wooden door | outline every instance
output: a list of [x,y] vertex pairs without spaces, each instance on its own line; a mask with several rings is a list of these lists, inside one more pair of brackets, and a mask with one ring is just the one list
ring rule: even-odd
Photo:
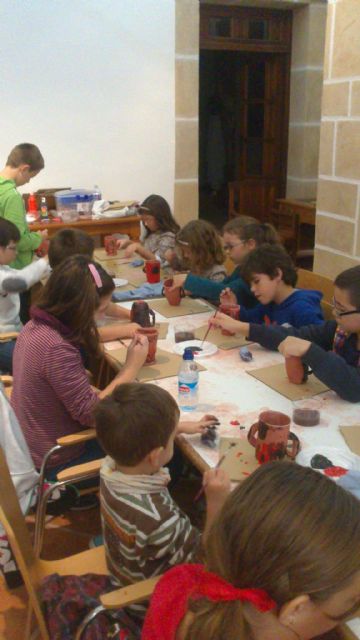
[[265,220],[269,217],[269,213],[277,198],[281,197],[285,190],[287,143],[287,83],[287,58],[280,54],[254,54],[241,54],[238,61],[237,80],[237,126],[235,146],[236,166],[235,170],[237,203],[235,209],[237,213],[249,215]]

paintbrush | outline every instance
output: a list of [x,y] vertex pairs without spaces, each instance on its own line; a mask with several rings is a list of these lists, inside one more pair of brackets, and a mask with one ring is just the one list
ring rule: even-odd
[[[210,323],[207,329],[204,337],[201,343],[200,348],[202,348],[205,341],[212,327],[212,326]],[[218,311],[218,309],[217,308],[214,314],[213,318],[215,318]]]
[[[222,464],[224,460],[227,456],[230,451],[236,444],[235,442],[231,442],[228,447],[220,458],[214,469],[218,469]],[[197,502],[204,492],[207,485],[203,485],[194,498],[193,502]]]

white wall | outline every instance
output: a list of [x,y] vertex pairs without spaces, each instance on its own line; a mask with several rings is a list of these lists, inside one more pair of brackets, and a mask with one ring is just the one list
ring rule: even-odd
[[32,142],[39,146],[45,158],[45,169],[31,184],[31,188],[71,186],[91,187],[98,183],[105,198],[141,199],[153,192],[163,194],[172,204],[174,175],[174,55],[175,27],[174,0],[13,0],[0,4],[0,57],[1,61],[0,94],[1,137],[0,142],[0,167],[4,165],[9,149],[21,142]]

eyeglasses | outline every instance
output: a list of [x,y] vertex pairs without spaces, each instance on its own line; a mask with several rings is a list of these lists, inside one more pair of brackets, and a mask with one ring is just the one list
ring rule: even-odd
[[360,309],[356,309],[348,311],[341,311],[338,307],[335,298],[333,298],[332,301],[332,305],[334,312],[337,317],[342,317],[358,313],[360,313]]
[[243,244],[245,244],[246,241],[242,240],[241,241],[237,243],[232,245],[230,244],[225,244],[224,243],[223,248],[225,251],[229,251]]

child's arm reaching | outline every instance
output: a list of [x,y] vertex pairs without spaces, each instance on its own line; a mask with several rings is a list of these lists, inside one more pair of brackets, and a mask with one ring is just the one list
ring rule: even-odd
[[227,315],[223,313],[216,313],[216,316],[212,316],[209,320],[209,324],[215,327],[225,329],[234,333],[238,334],[247,335],[249,331],[249,323],[236,320]]
[[184,433],[188,434],[205,433],[208,427],[218,423],[218,420],[215,415],[205,414],[200,420],[196,421],[182,421],[178,424],[177,433],[179,434]]

